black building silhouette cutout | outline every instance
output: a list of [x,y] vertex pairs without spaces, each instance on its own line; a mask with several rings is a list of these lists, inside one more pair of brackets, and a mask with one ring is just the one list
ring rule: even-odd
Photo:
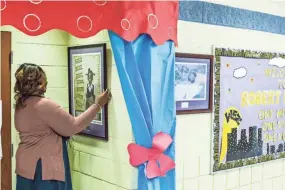
[[[257,129],[256,125],[251,127],[249,127],[249,134],[247,137],[247,133],[246,129],[242,129],[241,131],[241,135],[240,140],[237,140],[237,129],[232,129],[232,133],[228,133],[228,143],[227,158],[227,162],[241,159],[253,157],[262,155],[263,144],[262,137],[262,128]],[[274,150],[275,152],[275,147]]]

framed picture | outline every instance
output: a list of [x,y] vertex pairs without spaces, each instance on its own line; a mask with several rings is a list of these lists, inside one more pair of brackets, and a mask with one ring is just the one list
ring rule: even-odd
[[177,114],[202,113],[212,112],[212,105],[213,73],[213,62],[214,56],[210,55],[184,54],[186,53],[176,53],[175,64],[175,94],[176,106]]
[[[70,113],[74,116],[78,116],[88,109],[91,105],[95,103],[95,99],[101,92],[107,88],[107,76],[106,53],[106,44],[97,44],[93,45],[70,47],[68,49],[68,58],[69,92],[69,107]],[[96,116],[90,124],[81,134],[105,140],[108,140],[108,131],[107,106],[105,106]]]

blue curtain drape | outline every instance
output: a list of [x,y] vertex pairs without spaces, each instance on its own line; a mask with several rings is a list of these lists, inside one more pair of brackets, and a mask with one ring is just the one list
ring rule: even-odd
[[[174,44],[171,40],[166,42],[158,47],[153,41],[149,35],[142,35],[132,42],[128,42],[113,32],[109,31],[110,40],[123,92],[131,122],[136,143],[149,149],[152,145],[152,139],[155,134],[161,131],[171,135],[174,141],[176,122],[176,110],[174,98],[174,72],[175,50]],[[145,164],[138,167],[138,190],[175,190],[175,170],[171,170],[165,177],[161,177],[148,180],[145,175]],[[166,151],[165,154],[169,156],[174,160],[175,156],[175,141]]]

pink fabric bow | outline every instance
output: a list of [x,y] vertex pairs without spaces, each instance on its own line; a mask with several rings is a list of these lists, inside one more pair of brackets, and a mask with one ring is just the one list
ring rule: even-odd
[[152,148],[149,149],[141,146],[134,143],[129,144],[128,146],[128,150],[130,157],[130,164],[135,167],[140,165],[148,161],[146,168],[146,175],[149,179],[157,177],[165,176],[167,172],[175,168],[175,162],[168,156],[162,153],[169,147],[169,146],[172,142],[173,141],[170,135],[166,134],[162,132],[159,132],[154,136],[152,144]]

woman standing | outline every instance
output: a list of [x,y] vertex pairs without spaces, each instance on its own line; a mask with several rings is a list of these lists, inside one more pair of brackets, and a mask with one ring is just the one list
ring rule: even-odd
[[66,143],[64,137],[69,137],[82,131],[93,119],[96,115],[109,100],[112,96],[108,89],[98,97],[93,105],[89,107],[86,111],[76,118],[72,116],[53,101],[44,97],[47,85],[47,80],[45,72],[37,65],[25,63],[21,65],[15,73],[16,83],[14,88],[16,105],[15,106],[15,126],[20,136],[20,143],[16,155],[16,165],[17,183],[16,190],[72,190],[71,178]]

